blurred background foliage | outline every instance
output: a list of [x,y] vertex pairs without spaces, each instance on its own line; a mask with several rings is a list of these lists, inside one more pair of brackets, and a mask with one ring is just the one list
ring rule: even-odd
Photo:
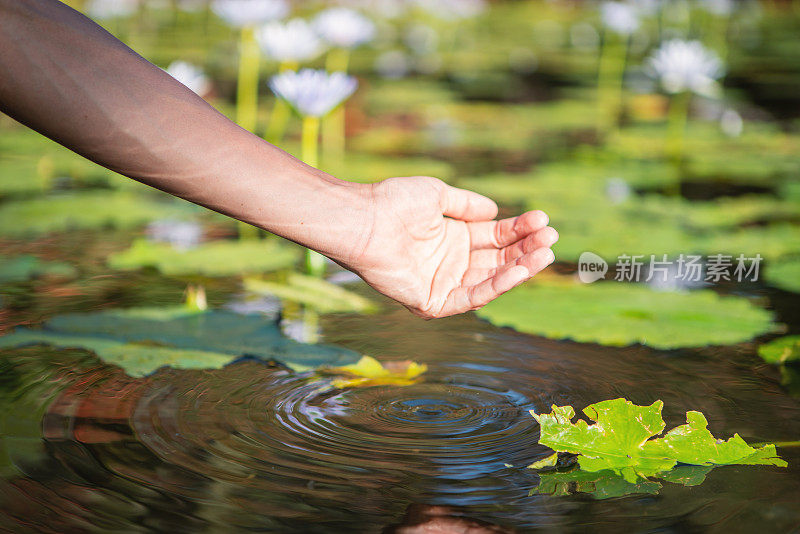
[[[518,0],[520,1],[355,1],[334,3],[358,10],[374,25],[372,39],[350,50],[348,70],[359,79],[359,90],[345,105],[344,152],[335,150],[323,132],[320,168],[340,178],[368,183],[392,176],[431,175],[496,198],[507,216],[521,209],[544,209],[561,236],[556,252],[556,276],[510,300],[520,321],[508,321],[488,309],[484,317],[539,334],[612,344],[643,343],[662,347],[733,343],[780,327],[770,323],[762,288],[772,287],[797,296],[800,238],[800,1],[665,0],[613,2]],[[375,307],[335,285],[354,281],[330,265],[330,288],[315,283],[311,293],[286,271],[301,270],[298,247],[116,175],[87,161],[5,117],[0,117],[0,283],[5,284],[2,305],[9,311],[28,309],[27,322],[54,312],[31,312],[32,294],[44,291],[114,294],[113,305],[174,303],[187,283],[205,286],[211,305],[238,303],[256,312],[265,294],[276,296],[289,316],[316,300],[346,304],[316,308],[357,311]],[[67,3],[88,13],[144,57],[172,73],[235,121],[241,35],[202,0],[72,1]],[[613,264],[619,255],[729,254],[762,255],[762,276],[755,284],[712,284],[690,299],[691,287],[618,287],[611,304],[591,307],[595,320],[573,325],[569,312],[599,301],[596,292],[575,285],[576,262],[583,251],[592,251]],[[267,81],[288,63],[260,52],[254,133],[264,137],[277,107]],[[674,40],[698,45],[705,57],[671,57],[672,72],[659,68],[658,55]],[[116,269],[158,283],[132,290],[109,289],[103,276]],[[292,115],[279,146],[301,158],[301,120]],[[288,16],[311,20],[333,2],[295,1]],[[537,292],[544,292],[555,312],[545,327],[535,321]],[[298,66],[320,68],[330,64],[334,48]],[[647,311],[633,313],[623,305],[633,294]],[[700,306],[701,319],[670,312]],[[684,86],[675,86],[675,71],[689,80]],[[730,296],[718,301],[709,289]],[[80,298],[63,311],[81,308]]]

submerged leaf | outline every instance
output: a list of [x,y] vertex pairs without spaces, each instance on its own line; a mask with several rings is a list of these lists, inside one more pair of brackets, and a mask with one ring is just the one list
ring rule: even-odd
[[721,296],[710,290],[701,290],[684,293],[655,291],[646,286],[614,282],[589,284],[562,281],[540,280],[519,287],[478,310],[477,314],[500,326],[509,326],[521,331],[557,339],[567,338],[580,342],[593,342],[605,345],[618,346],[640,343],[660,349],[741,343],[772,329],[771,313],[740,297]]
[[571,406],[553,406],[550,414],[531,413],[540,424],[540,443],[560,452],[575,453],[581,470],[594,472],[609,470],[621,476],[630,483],[671,470],[676,464],[709,465],[727,465],[734,464],[787,466],[786,462],[778,457],[774,445],[769,444],[759,448],[750,447],[737,433],[727,441],[716,440],[707,429],[707,422],[702,413],[694,411],[687,412],[687,424],[674,428],[662,438],[655,437],[663,431],[665,424],[661,416],[662,402],[658,401],[648,406],[638,406],[625,399],[620,398],[600,402],[586,407],[583,412],[596,424],[589,425],[586,421],[571,422],[575,412]]
[[545,467],[551,467],[556,465],[559,457],[557,452],[550,455],[527,466],[527,468],[532,469],[541,469]]
[[632,494],[657,494],[663,485],[658,482],[649,480],[629,481],[614,471],[606,470],[591,472],[578,469],[573,469],[566,471],[555,471],[539,473],[540,481],[538,486],[532,490],[529,494],[545,494],[557,496],[565,496],[574,493],[586,493],[599,500],[620,497]]
[[167,276],[179,276],[197,274],[209,276],[230,276],[268,272],[293,266],[299,257],[299,249],[271,240],[213,241],[188,250],[179,250],[167,243],[154,243],[142,239],[134,242],[129,249],[113,255],[109,259],[109,266],[115,269],[130,270],[151,266]]

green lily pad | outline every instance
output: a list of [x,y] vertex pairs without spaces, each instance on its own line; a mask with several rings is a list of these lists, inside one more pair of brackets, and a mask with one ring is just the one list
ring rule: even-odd
[[82,229],[125,228],[133,227],[157,219],[167,217],[178,217],[186,213],[188,204],[179,204],[172,201],[162,202],[123,192],[88,192],[63,194],[6,203],[0,206],[0,235],[15,238]]
[[61,262],[48,262],[31,255],[25,255],[13,257],[0,256],[0,283],[9,283],[26,281],[36,277],[47,276],[54,276],[64,278],[71,278],[76,276],[76,270],[72,265]]
[[131,270],[151,266],[167,276],[178,276],[198,274],[215,277],[268,272],[290,267],[296,263],[300,255],[298,248],[273,240],[214,241],[186,250],[179,250],[167,243],[154,243],[143,239],[135,240],[130,249],[111,255],[107,261],[112,269]]
[[800,259],[788,259],[769,263],[766,268],[765,273],[765,280],[771,285],[787,291],[796,293],[800,293]]
[[248,356],[282,363],[295,370],[304,370],[321,366],[343,366],[355,363],[362,357],[358,353],[334,346],[302,344],[283,336],[277,324],[257,315],[244,315],[223,311],[201,312],[179,308],[140,308],[58,316],[45,323],[42,329],[20,329],[0,338],[0,347],[14,347],[41,343],[64,348],[83,348],[94,352],[106,362],[122,367],[130,376],[144,376],[163,366],[183,368],[218,368],[242,356]]
[[687,293],[654,291],[646,286],[613,282],[589,284],[547,280],[541,280],[523,285],[493,301],[476,313],[498,326],[509,326],[520,331],[552,338],[621,346],[639,343],[661,349],[733,344],[743,342],[772,329],[771,313],[740,297],[723,297],[710,290],[700,290]]
[[666,427],[661,415],[663,404],[660,400],[648,406],[638,406],[625,399],[619,398],[593,404],[583,409],[586,416],[597,423],[590,425],[585,420],[571,421],[576,414],[571,406],[553,406],[550,414],[531,413],[540,425],[540,443],[560,452],[575,454],[581,470],[593,472],[609,470],[621,476],[630,483],[670,470],[678,464],[701,465],[770,465],[784,467],[788,464],[777,456],[775,445],[769,444],[759,448],[750,447],[737,433],[727,441],[716,440],[707,429],[707,420],[701,412],[687,411],[687,424],[672,429],[661,438],[657,437]]
[[758,347],[758,353],[764,361],[773,364],[783,364],[789,362],[800,360],[800,336],[784,336]]
[[292,272],[288,275],[285,283],[266,281],[253,278],[244,280],[244,285],[247,290],[262,295],[271,295],[283,299],[303,304],[321,313],[349,312],[364,313],[370,313],[377,310],[377,305],[370,300],[358,294],[318,278]]

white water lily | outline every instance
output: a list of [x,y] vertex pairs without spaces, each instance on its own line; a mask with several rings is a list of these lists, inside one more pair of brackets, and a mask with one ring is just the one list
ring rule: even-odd
[[208,93],[211,88],[211,83],[209,79],[205,74],[202,69],[190,63],[183,61],[174,61],[167,67],[166,72],[197,94],[202,96]]
[[137,11],[139,7],[139,0],[93,0],[87,5],[86,12],[89,17],[94,19],[103,20],[128,17]]
[[640,27],[639,15],[633,5],[616,1],[607,1],[602,3],[600,7],[601,19],[604,27],[620,35],[627,36],[635,32]]
[[293,19],[285,23],[274,21],[259,28],[255,35],[261,49],[269,57],[281,63],[294,62],[304,62],[316,58],[323,50],[323,44],[310,25],[304,19]]
[[313,25],[315,29],[323,39],[333,46],[346,49],[351,49],[370,41],[374,38],[376,29],[374,23],[357,11],[346,8],[339,7],[323,10],[314,20]]
[[665,90],[669,93],[679,93],[687,91],[703,95],[712,95],[717,87],[716,81],[724,74],[723,64],[717,55],[707,49],[698,41],[686,41],[675,39],[663,43],[660,47],[651,57],[648,62],[651,73],[657,77]]
[[357,80],[353,77],[340,72],[329,73],[323,70],[303,69],[298,72],[292,71],[287,71],[273,77],[270,82],[270,87],[275,94],[285,100],[303,116],[320,118],[326,115],[352,95],[358,86]]
[[212,9],[216,15],[225,21],[228,25],[239,28],[243,27],[260,25],[270,21],[284,18],[289,14],[290,8],[286,0],[213,0]]

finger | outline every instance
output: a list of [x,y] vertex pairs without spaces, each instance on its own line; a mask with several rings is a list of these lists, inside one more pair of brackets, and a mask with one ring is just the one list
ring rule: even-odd
[[512,244],[500,250],[500,263],[505,264],[517,259],[526,254],[540,248],[551,248],[558,240],[559,236],[557,231],[551,227],[547,226]]
[[474,222],[468,225],[472,249],[501,248],[512,244],[547,225],[549,220],[544,212],[537,210],[527,212],[516,217],[496,221]]
[[518,258],[523,255],[531,252],[538,248],[549,248],[558,241],[558,233],[552,227],[545,227],[533,233],[511,245],[501,249],[484,248],[470,251],[470,268],[487,269],[496,268]]
[[442,184],[441,209],[445,216],[464,221],[489,221],[497,216],[498,208],[495,202],[488,198],[475,192],[453,187],[446,184]]
[[477,284],[456,289],[449,296],[442,310],[442,315],[450,315],[480,308],[499,296],[534,276],[554,261],[554,255],[551,249],[541,248],[516,260],[513,264],[509,264],[497,270],[497,273]]
[[547,247],[537,247],[516,258],[504,263],[491,267],[475,267],[471,266],[467,271],[462,279],[462,286],[471,286],[500,274],[515,266],[522,265],[534,273],[541,270],[540,263],[543,259],[548,259],[547,256],[553,252]]

